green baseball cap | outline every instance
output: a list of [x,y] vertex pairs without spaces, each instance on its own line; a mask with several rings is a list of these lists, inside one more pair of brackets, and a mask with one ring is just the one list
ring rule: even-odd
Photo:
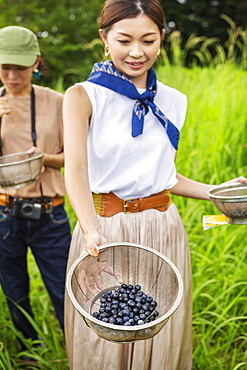
[[41,55],[39,47],[38,40],[35,34],[30,30],[24,27],[16,26],[8,26],[0,29],[0,64],[10,64],[19,65],[23,66],[28,67],[32,66],[36,62],[37,56]]

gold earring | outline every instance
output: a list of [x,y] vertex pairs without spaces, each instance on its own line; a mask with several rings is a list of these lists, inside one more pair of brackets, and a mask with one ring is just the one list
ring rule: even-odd
[[160,47],[157,53],[157,56],[161,55],[160,54]]
[[104,52],[104,54],[106,57],[109,56],[110,53],[110,49],[108,45],[105,45]]

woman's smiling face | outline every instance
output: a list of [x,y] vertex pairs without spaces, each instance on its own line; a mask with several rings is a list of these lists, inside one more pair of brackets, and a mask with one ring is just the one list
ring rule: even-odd
[[115,68],[130,78],[137,88],[146,88],[147,76],[147,72],[154,63],[157,58],[158,53],[161,43],[162,38],[165,32],[164,30],[161,36],[158,26],[146,15],[139,15],[138,17],[125,19],[115,23],[105,36],[104,31],[100,30],[100,34],[105,45],[109,46],[111,58]]

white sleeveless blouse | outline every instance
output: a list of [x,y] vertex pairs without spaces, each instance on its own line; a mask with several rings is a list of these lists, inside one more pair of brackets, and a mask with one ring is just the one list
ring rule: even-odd
[[[175,165],[174,161],[176,152],[169,140],[165,129],[150,109],[144,119],[144,125],[143,134],[132,138],[131,131],[132,112],[135,101],[111,90],[88,81],[78,83],[85,89],[91,102],[93,111],[88,134],[88,159],[90,190],[95,193],[107,193],[112,192],[122,199],[145,197],[173,187],[177,182]],[[157,81],[157,92],[154,102],[169,119],[180,131],[184,122],[187,105],[187,99],[185,95],[175,89],[167,86]]]

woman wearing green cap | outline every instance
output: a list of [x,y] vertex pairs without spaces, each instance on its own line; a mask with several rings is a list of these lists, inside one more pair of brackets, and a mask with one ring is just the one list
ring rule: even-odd
[[[43,162],[44,170],[38,179],[33,183],[19,189],[0,189],[0,281],[8,303],[14,325],[22,332],[24,338],[30,338],[35,341],[38,337],[36,331],[16,305],[17,302],[29,315],[33,316],[29,298],[29,277],[27,267],[27,251],[29,246],[33,254],[54,307],[58,319],[63,329],[63,314],[65,273],[70,242],[70,228],[67,215],[64,209],[64,199],[65,189],[64,180],[60,170],[64,166],[62,107],[63,95],[49,88],[31,84],[33,74],[38,72],[41,61],[39,46],[36,35],[27,28],[16,26],[8,26],[0,30],[0,79],[3,85],[0,89],[0,143],[1,155],[27,151],[32,152],[40,150],[44,153]],[[23,207],[24,202],[39,205],[33,214],[26,214]],[[26,348],[22,343],[21,350]]]

